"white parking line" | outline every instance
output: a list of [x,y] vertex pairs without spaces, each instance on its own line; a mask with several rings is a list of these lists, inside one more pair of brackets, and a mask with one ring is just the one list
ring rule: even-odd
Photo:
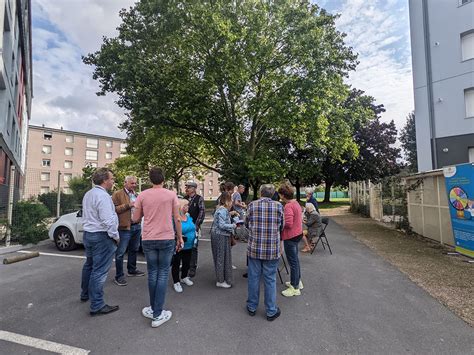
[[89,354],[90,351],[83,349],[62,344],[44,340],[23,335],[5,331],[0,330],[0,340],[11,342],[39,349],[61,354],[82,355]]

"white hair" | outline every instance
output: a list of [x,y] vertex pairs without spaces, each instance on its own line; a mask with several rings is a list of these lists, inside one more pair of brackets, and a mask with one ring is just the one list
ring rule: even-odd
[[305,192],[306,194],[310,194],[314,193],[314,189],[309,187],[307,188],[305,188]]
[[314,211],[316,211],[315,206],[311,203],[306,203],[305,206],[306,211],[309,213],[310,213]]
[[127,182],[131,180],[137,180],[137,178],[135,176],[131,175],[130,176],[126,176],[124,181]]

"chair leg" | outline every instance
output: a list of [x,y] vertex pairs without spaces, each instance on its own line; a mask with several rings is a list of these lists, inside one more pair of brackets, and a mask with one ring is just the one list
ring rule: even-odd
[[[331,255],[332,255],[332,251],[327,238],[325,235],[324,237],[326,241],[326,243],[329,249]],[[324,241],[323,244],[324,246]]]
[[277,268],[278,273],[281,284],[283,284],[283,281],[280,270],[281,269]]
[[282,258],[283,264],[287,274],[289,274],[288,268],[286,263],[285,260],[284,256],[282,254]]
[[319,236],[315,244],[314,243],[314,247],[312,247],[311,254],[313,254],[313,253],[316,248],[318,244],[321,239],[321,235],[320,238]]

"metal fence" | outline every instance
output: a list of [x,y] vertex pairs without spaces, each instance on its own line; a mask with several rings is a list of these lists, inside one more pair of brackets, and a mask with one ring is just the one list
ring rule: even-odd
[[398,176],[386,178],[376,183],[369,180],[365,181],[351,182],[349,185],[349,194],[352,211],[359,213],[376,220],[396,225],[399,228],[403,228],[408,221],[406,202],[406,193],[404,187],[404,181],[402,177]]

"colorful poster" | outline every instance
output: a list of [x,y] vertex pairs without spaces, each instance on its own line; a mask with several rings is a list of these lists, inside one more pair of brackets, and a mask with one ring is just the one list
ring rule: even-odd
[[474,258],[474,163],[468,163],[444,168],[444,173],[446,184],[446,188],[448,196],[448,201],[451,218],[456,251],[467,256]]

